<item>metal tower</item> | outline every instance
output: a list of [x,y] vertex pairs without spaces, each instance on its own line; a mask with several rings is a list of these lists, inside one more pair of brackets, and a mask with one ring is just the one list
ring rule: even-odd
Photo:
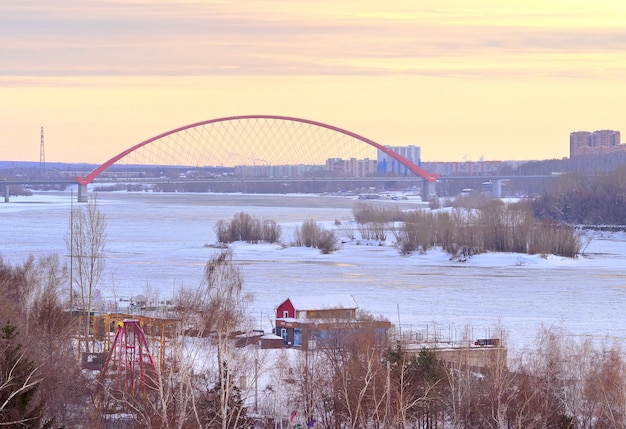
[[[156,377],[157,373],[153,359],[150,353],[149,347],[139,320],[127,319],[117,323],[117,331],[113,343],[101,372],[101,377],[105,376],[109,365],[112,360],[117,360],[117,379],[118,387],[123,390],[134,391],[138,383],[140,384],[142,391],[145,395],[146,375],[146,363],[152,368],[152,377]],[[150,380],[153,384],[155,380]]]
[[44,137],[44,129],[42,125],[41,129],[40,140],[40,168],[44,169],[45,167],[45,156]]

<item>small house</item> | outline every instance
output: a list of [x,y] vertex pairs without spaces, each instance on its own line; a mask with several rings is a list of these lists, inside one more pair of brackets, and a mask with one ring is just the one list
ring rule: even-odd
[[377,338],[377,342],[386,342],[387,332],[391,325],[389,321],[375,320],[359,320],[357,313],[358,306],[352,295],[322,295],[318,296],[309,296],[291,297],[282,302],[276,309],[275,334],[282,338],[286,347],[301,347],[305,349],[320,347],[329,347],[335,345],[349,337],[353,338],[358,334],[370,332]]

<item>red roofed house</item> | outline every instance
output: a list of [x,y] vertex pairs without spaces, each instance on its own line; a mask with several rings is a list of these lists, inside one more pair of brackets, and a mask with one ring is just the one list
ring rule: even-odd
[[325,346],[337,336],[337,332],[344,332],[348,329],[355,329],[362,330],[367,327],[374,330],[374,333],[380,341],[386,341],[387,330],[392,326],[389,321],[357,320],[357,305],[352,295],[323,295],[321,296],[305,296],[288,298],[277,307],[276,311],[275,334],[283,338],[284,345],[291,347],[301,347],[305,349]]

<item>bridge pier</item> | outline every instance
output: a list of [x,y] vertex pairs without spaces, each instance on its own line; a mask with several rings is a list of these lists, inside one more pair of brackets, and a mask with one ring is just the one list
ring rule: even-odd
[[7,184],[5,184],[4,187],[4,201],[5,203],[9,203],[10,197],[10,186]]
[[427,180],[423,181],[423,193],[422,198],[424,201],[428,201],[432,198],[437,195],[436,192],[436,182],[426,181]]
[[501,197],[502,191],[501,193],[502,187],[502,179],[498,179],[492,182],[492,197],[496,199],[500,199]]
[[78,191],[77,202],[88,202],[88,192],[87,185],[78,184]]

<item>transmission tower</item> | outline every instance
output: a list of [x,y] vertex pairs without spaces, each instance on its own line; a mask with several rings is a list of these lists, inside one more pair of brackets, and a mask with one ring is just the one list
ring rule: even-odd
[[44,130],[42,125],[41,129],[40,146],[40,167],[41,169],[45,169],[45,156],[44,137]]

